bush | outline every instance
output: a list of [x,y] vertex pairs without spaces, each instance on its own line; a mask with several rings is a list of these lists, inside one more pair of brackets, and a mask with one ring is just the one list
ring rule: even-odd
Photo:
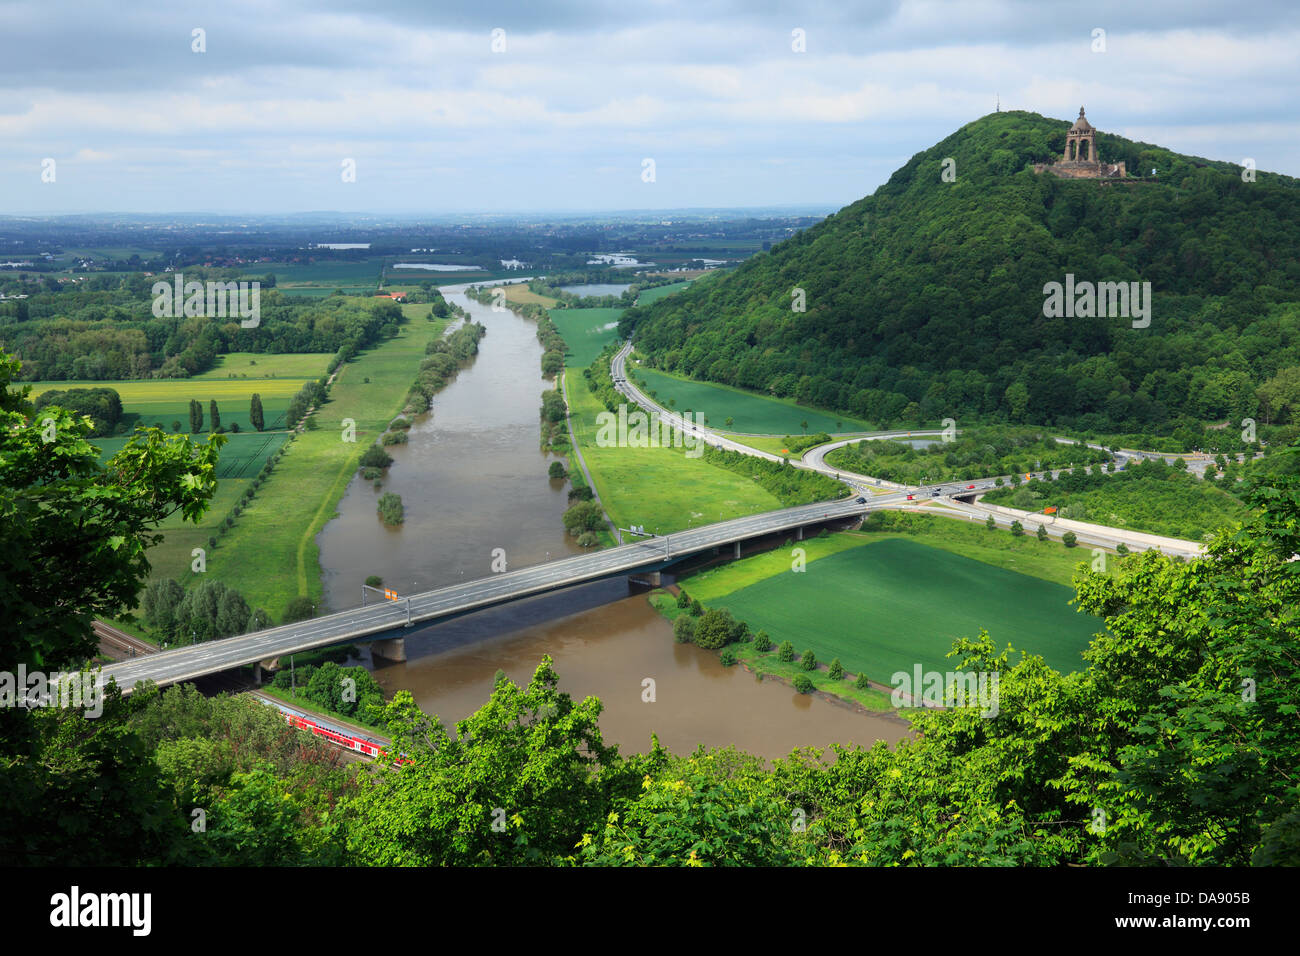
[[803,654],[799,665],[806,671],[810,671],[815,669],[817,664],[814,652],[810,649]]
[[987,516],[985,524],[986,528],[993,531],[996,527],[996,522],[992,514]]
[[681,609],[685,609],[689,608],[691,604],[691,600],[686,591],[683,589],[679,591],[676,603],[677,608]]
[[1117,545],[1116,550],[1117,554],[1122,555],[1120,556],[1129,554],[1129,550],[1125,543],[1121,542]]
[[384,446],[389,446],[399,444],[406,444],[409,440],[407,433],[403,431],[397,431],[395,432],[387,432],[381,437],[381,441]]
[[855,686],[857,689],[864,690],[870,688],[870,683],[869,679],[865,673],[859,673],[855,680]]
[[792,662],[795,656],[795,652],[792,643],[787,640],[780,645],[778,656],[780,661],[785,662]]
[[673,632],[674,638],[677,643],[691,643],[694,639],[696,628],[695,623],[695,619],[686,615],[682,615],[675,619],[673,623]]
[[572,535],[578,536],[585,532],[593,532],[604,523],[603,513],[598,505],[591,501],[583,501],[572,506],[563,514],[562,521],[567,532]]
[[563,463],[559,461],[553,461],[550,465],[548,471],[548,477],[552,479],[563,479],[567,477],[567,472]]
[[362,472],[363,480],[376,481],[383,477],[383,471],[381,468],[373,467],[365,467]]
[[571,488],[568,494],[568,500],[571,504],[576,501],[591,501],[594,495],[591,488],[585,485]]
[[364,468],[386,468],[393,463],[393,459],[378,445],[371,444],[360,458],[360,465]]
[[1040,524],[1037,528],[1036,534],[1038,541],[1046,541],[1048,538],[1048,533],[1044,525]]
[[767,632],[760,630],[754,640],[754,646],[756,651],[765,652],[771,650],[773,644]]
[[404,522],[404,507],[400,496],[394,493],[385,493],[379,498],[377,510],[379,515],[386,525],[397,525]]
[[813,692],[814,688],[812,680],[805,674],[799,674],[794,677],[793,683],[794,689],[801,694],[809,694]]
[[737,658],[735,653],[732,649],[728,648],[723,650],[720,656],[720,663],[725,667],[729,667],[734,666],[737,662]]
[[585,548],[597,547],[600,542],[599,536],[594,532],[588,531],[581,534],[577,539],[578,546]]
[[831,679],[838,680],[843,678],[843,669],[839,657],[832,660],[829,668],[828,675]]
[[1072,548],[1076,546],[1077,538],[1075,534],[1070,531],[1066,531],[1062,537],[1062,542],[1065,547]]
[[365,580],[365,585],[378,588],[382,586],[383,582],[381,577],[377,575],[370,575]]
[[690,607],[690,615],[693,617],[700,617],[705,613],[700,601],[692,599]]
[[1011,524],[1010,529],[1012,536],[1023,536],[1024,532],[1023,526],[1018,520],[1014,520]]
[[695,634],[695,643],[703,649],[720,649],[731,641],[735,624],[730,612],[724,609],[713,608],[705,612],[696,625]]

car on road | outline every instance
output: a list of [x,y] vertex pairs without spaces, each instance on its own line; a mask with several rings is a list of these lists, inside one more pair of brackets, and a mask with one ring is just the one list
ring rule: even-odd
[[970,484],[967,486],[967,490],[974,489],[975,489],[976,486],[974,484]]
[[914,500],[914,495],[910,494],[906,495],[906,500],[910,500],[908,501]]
[[862,496],[855,497],[855,502],[861,504],[866,503],[866,499]]
[[936,491],[932,491],[931,496],[933,497],[937,497],[941,495],[941,491],[939,490],[934,490]]

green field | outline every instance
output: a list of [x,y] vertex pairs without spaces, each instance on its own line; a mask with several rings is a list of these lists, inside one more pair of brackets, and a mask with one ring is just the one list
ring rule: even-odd
[[267,274],[274,274],[276,278],[276,289],[287,292],[300,292],[315,289],[326,295],[338,288],[348,292],[361,292],[374,290],[378,286],[384,260],[378,258],[364,261],[321,261],[310,263],[269,263],[259,264],[242,277],[248,279],[258,279]]
[[1084,666],[1080,654],[1103,625],[1097,618],[1076,613],[1067,603],[1075,596],[1070,588],[995,567],[904,538],[874,541],[811,561],[803,573],[790,571],[788,559],[784,572],[712,600],[711,606],[725,607],[755,630],[766,630],[776,643],[789,639],[800,654],[811,646],[820,662],[839,657],[847,671],[864,671],[874,680],[887,684],[894,671],[910,671],[919,662],[925,670],[953,671],[954,661],[945,657],[954,639],[975,636],[985,627],[999,649],[1009,643],[1018,649],[1042,655],[1049,665],[1066,673]]
[[[228,440],[221,450],[216,477],[220,479],[250,479],[256,476],[266,461],[289,437],[288,431],[260,432],[250,431],[224,435]],[[101,449],[103,459],[110,457],[126,445],[129,437],[92,439],[92,443]],[[205,443],[209,437],[205,434],[190,436],[198,443]]]
[[[807,422],[809,435],[821,431],[830,433],[872,430],[874,426],[869,423],[812,409],[787,400],[765,396],[727,386],[693,381],[682,377],[634,366],[629,371],[634,373],[636,379],[645,378],[647,393],[653,390],[659,404],[668,406],[670,398],[676,401],[675,410],[690,410],[707,415],[711,427],[732,431],[781,436],[803,434],[802,422]],[[724,425],[728,416],[734,420],[730,426]]]
[[575,435],[606,513],[620,528],[636,523],[655,533],[668,533],[717,521],[780,508],[779,500],[749,479],[696,458],[686,458],[684,449],[598,447],[596,415],[605,409],[588,390],[582,376],[570,369],[565,374],[571,419]]
[[620,308],[584,308],[580,309],[549,309],[550,316],[569,348],[565,361],[566,367],[580,371],[591,365],[605,346],[618,339],[617,323],[624,310]]
[[690,285],[690,280],[656,287],[642,291],[639,295],[637,301],[637,305],[649,305],[667,296],[682,290]]
[[251,394],[261,395],[266,430],[284,428],[284,416],[291,398],[305,382],[323,375],[332,355],[319,353],[268,355],[253,353],[233,353],[220,357],[214,369],[186,379],[156,379],[113,381],[34,381],[31,396],[33,400],[43,392],[53,389],[108,387],[118,391],[124,411],[123,420],[128,429],[140,425],[158,427],[171,432],[173,422],[180,422],[182,431],[189,431],[189,399],[196,399],[202,404],[205,430],[209,427],[210,400],[217,400],[222,425],[228,430],[236,422],[242,431],[254,431],[249,416]]

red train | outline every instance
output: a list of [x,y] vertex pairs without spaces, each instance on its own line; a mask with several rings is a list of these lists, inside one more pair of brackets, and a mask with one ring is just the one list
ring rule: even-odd
[[[308,731],[341,747],[375,759],[383,759],[389,756],[379,742],[370,738],[347,733],[316,721],[301,712],[295,711],[278,702],[259,697],[262,702],[275,707],[283,714],[290,725],[300,729]],[[398,765],[411,762],[408,758],[398,757],[394,763]]]

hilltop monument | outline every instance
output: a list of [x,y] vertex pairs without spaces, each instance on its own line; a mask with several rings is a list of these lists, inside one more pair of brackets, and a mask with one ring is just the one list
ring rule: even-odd
[[1051,164],[1042,163],[1034,164],[1034,171],[1040,174],[1045,171],[1062,178],[1085,179],[1121,179],[1127,176],[1125,163],[1104,163],[1099,160],[1096,144],[1096,130],[1086,118],[1082,105],[1078,117],[1067,132],[1065,150],[1062,158]]

